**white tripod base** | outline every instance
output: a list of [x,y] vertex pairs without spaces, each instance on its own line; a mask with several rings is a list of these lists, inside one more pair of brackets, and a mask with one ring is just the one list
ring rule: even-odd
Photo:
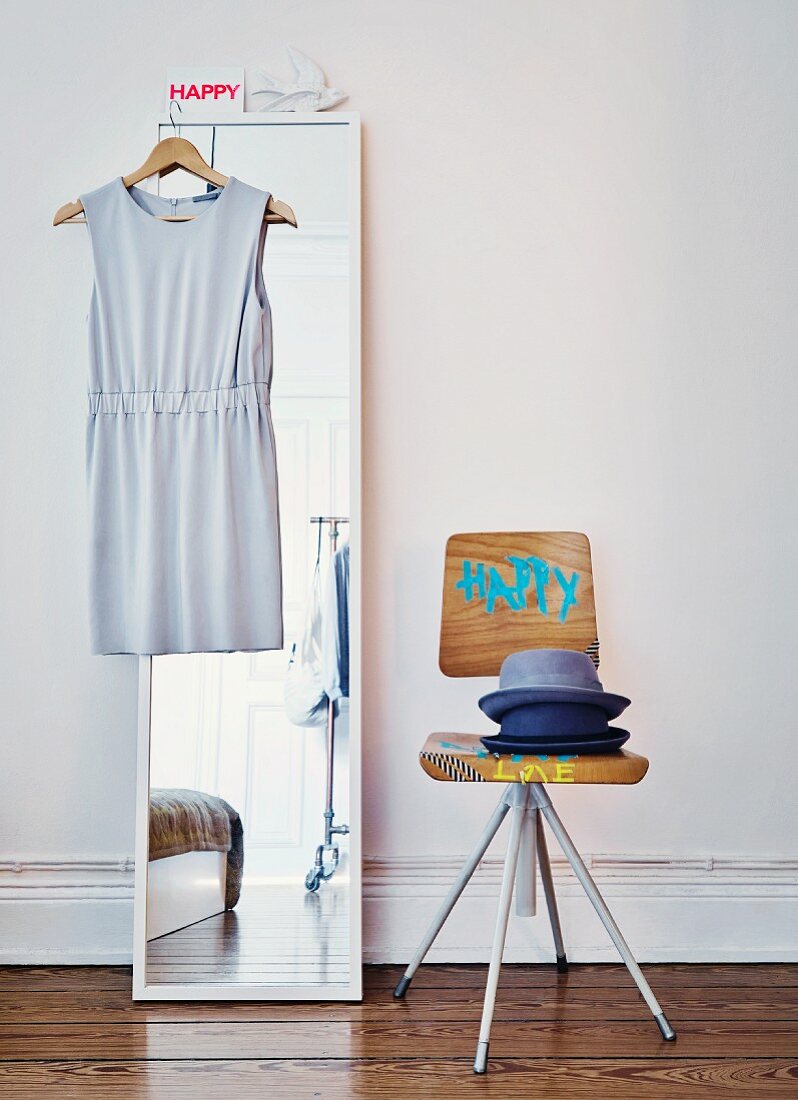
[[514,887],[517,915],[532,916],[536,910],[535,885],[535,863],[537,858],[553,934],[558,973],[567,973],[567,964],[542,818],[544,816],[654,1017],[664,1040],[674,1040],[676,1036],[580,856],[559,818],[543,784],[509,784],[459,875],[446,897],[394,992],[396,999],[404,996],[417,969],[425,957],[510,809],[512,809],[510,833],[506,852],[474,1070],[478,1074],[486,1073],[490,1033]]

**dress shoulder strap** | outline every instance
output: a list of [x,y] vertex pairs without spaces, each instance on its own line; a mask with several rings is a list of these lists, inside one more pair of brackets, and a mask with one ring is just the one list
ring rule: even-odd
[[263,278],[263,260],[268,224],[265,220],[266,206],[271,196],[271,192],[255,187],[235,178],[235,184],[239,199],[238,216],[240,220],[236,228],[241,240],[241,247],[246,250],[252,279],[262,306],[267,305],[267,294]]
[[82,193],[78,197],[83,205],[87,223],[90,229],[92,222],[97,223],[102,218],[111,214],[116,199],[116,180],[112,180],[107,183],[95,189]]
[[258,188],[232,177],[235,181],[234,185],[238,194],[239,210],[247,221],[251,221],[251,238],[255,244],[261,235],[261,228],[267,225],[264,219],[267,204],[271,196],[270,192]]

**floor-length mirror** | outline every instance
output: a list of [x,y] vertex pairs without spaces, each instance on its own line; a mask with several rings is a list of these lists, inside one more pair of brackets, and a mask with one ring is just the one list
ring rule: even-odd
[[[293,208],[299,226],[269,225],[263,253],[263,274],[272,319],[274,367],[270,394],[278,477],[285,646],[278,652],[168,654],[141,659],[134,978],[134,996],[141,999],[352,999],[360,997],[360,766],[358,648],[359,538],[359,125],[355,115],[247,116],[236,121],[182,123],[179,129],[219,171],[274,194]],[[156,185],[160,195],[190,195],[205,190],[201,181],[178,171]]]

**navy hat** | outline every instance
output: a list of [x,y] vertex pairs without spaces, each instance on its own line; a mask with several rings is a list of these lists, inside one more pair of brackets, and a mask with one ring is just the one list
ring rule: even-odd
[[514,738],[506,738],[500,735],[493,737],[485,736],[480,738],[482,745],[492,753],[518,755],[555,755],[560,756],[586,754],[595,755],[611,752],[621,748],[630,738],[629,732],[610,726],[607,736],[594,738],[590,740],[568,737],[555,740],[540,738],[529,740]]

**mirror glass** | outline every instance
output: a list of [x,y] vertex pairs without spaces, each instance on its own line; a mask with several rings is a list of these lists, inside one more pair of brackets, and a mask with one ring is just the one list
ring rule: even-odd
[[[221,987],[287,995],[341,996],[359,980],[360,959],[353,956],[359,913],[359,876],[350,857],[355,799],[350,800],[350,708],[355,685],[348,686],[349,607],[351,326],[353,299],[351,211],[356,209],[349,124],[281,124],[182,125],[180,130],[218,170],[272,193],[293,208],[300,226],[269,225],[262,264],[273,324],[272,416],[276,443],[281,526],[285,648],[278,652],[173,655],[148,657],[150,674],[145,983],[149,995],[163,987]],[[199,180],[178,171],[160,181],[161,195],[195,194],[204,188]]]

